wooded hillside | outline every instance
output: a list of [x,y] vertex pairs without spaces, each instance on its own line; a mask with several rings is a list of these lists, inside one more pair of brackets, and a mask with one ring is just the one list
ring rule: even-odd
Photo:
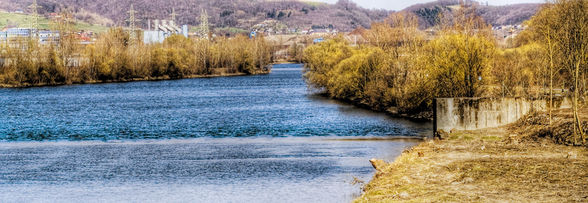
[[[501,6],[495,6],[477,3],[479,2],[468,1],[467,4],[476,4],[477,10],[477,15],[481,17],[489,24],[494,26],[507,25],[514,25],[521,24],[525,21],[528,20],[537,13],[541,4],[516,4]],[[441,19],[439,19],[440,14],[450,18],[459,10],[459,0],[439,0],[434,2],[422,4],[417,4],[403,10],[409,12],[410,12],[419,17],[419,23],[422,28],[430,27],[438,24]]]
[[[38,4],[42,6],[40,13],[45,14],[59,11],[64,8],[71,8],[76,14],[76,18],[94,24],[109,26],[116,25],[125,26],[129,8],[132,3],[138,12],[139,26],[147,27],[148,19],[169,19],[173,8],[176,12],[178,24],[198,25],[200,21],[200,15],[203,8],[208,12],[212,26],[218,28],[240,28],[248,31],[252,26],[267,20],[275,20],[286,25],[290,28],[333,28],[343,31],[350,31],[360,26],[368,29],[371,23],[385,19],[393,11],[366,9],[358,6],[350,0],[340,0],[335,4],[318,3],[295,0],[190,0],[38,0]],[[528,19],[537,12],[539,4],[520,4],[504,6],[491,6],[479,5],[478,12],[489,24],[500,25],[519,24]],[[439,14],[453,15],[458,4],[458,0],[441,0],[434,2],[416,5],[403,10],[414,13],[419,19],[422,28],[433,26],[439,21]],[[33,0],[1,0],[0,9],[11,11],[21,10],[27,12],[27,8]]]
[[[169,19],[173,8],[176,12],[178,24],[199,25],[201,12],[204,8],[210,17],[209,22],[213,27],[228,27],[247,28],[269,19],[277,20],[292,28],[322,28],[333,27],[340,30],[351,30],[359,26],[368,27],[372,21],[379,21],[388,16],[390,12],[383,10],[373,10],[362,8],[349,1],[341,1],[336,4],[331,4],[304,2],[292,0],[276,1],[250,0],[221,0],[217,1],[203,0],[37,0],[42,7],[40,13],[44,14],[58,11],[66,7],[71,8],[77,13],[83,13],[76,16],[86,21],[108,25],[125,25],[130,5],[133,4],[138,13],[139,25],[146,27],[148,19]],[[0,4],[0,9],[11,11],[26,8],[33,0],[1,0],[7,3]]]

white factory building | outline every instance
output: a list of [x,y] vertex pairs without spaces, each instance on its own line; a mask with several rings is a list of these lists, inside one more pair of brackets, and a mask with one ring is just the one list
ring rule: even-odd
[[188,37],[188,25],[182,25],[181,27],[177,25],[174,21],[162,20],[154,20],[152,25],[149,21],[149,29],[143,32],[143,42],[146,44],[158,43],[162,43],[166,38],[175,34],[184,35],[182,36]]

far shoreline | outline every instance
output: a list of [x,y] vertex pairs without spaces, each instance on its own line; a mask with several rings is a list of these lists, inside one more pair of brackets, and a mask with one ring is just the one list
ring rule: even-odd
[[202,75],[190,75],[177,78],[172,78],[168,76],[138,78],[136,78],[117,80],[94,80],[81,82],[67,83],[60,83],[50,84],[46,83],[32,84],[27,83],[21,84],[0,84],[0,88],[14,89],[21,88],[47,87],[52,87],[74,85],[97,84],[125,83],[133,82],[150,81],[155,81],[178,80],[186,79],[205,78],[230,77],[246,76],[261,75],[266,75],[271,73],[271,69],[267,71],[259,71],[250,74],[246,73],[222,73]]

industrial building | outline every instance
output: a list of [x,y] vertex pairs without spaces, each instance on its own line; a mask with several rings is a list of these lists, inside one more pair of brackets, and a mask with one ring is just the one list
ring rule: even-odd
[[38,30],[30,28],[9,28],[4,31],[0,31],[0,42],[5,43],[9,40],[27,38],[34,37],[38,37],[39,41],[41,44],[52,43],[58,41],[59,37],[59,32],[57,31],[42,30]]
[[143,32],[143,42],[146,44],[158,43],[162,43],[166,38],[171,36],[175,34],[182,35],[188,38],[188,25],[182,25],[181,27],[177,25],[174,21],[162,20],[154,20],[152,26],[149,22],[149,29]]

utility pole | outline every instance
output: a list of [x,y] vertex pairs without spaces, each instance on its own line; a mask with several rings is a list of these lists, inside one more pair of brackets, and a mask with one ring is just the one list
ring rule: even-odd
[[172,8],[172,13],[170,15],[170,20],[175,23],[176,23],[176,19],[177,15],[175,11],[175,8]]
[[132,3],[129,12],[128,10],[129,16],[129,18],[128,23],[129,21],[130,37],[131,41],[137,40],[136,28],[136,24],[135,24],[137,21],[135,17],[135,14],[138,12],[134,10],[134,7]]

